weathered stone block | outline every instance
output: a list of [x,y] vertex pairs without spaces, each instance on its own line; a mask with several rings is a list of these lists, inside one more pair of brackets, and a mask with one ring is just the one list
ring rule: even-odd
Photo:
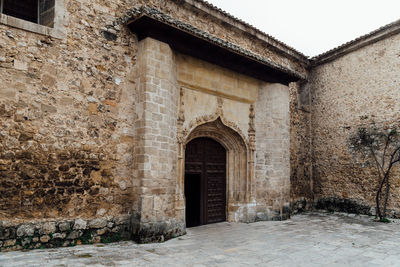
[[43,112],[50,113],[55,113],[57,112],[57,108],[54,107],[54,106],[43,104],[41,104],[41,109]]
[[15,59],[14,62],[14,67],[16,70],[27,71],[28,69],[28,64],[29,63],[18,60]]
[[73,229],[75,230],[79,230],[86,229],[87,225],[87,222],[85,220],[81,219],[76,219],[74,222],[74,224]]
[[185,223],[183,222],[177,222],[173,219],[166,222],[157,222],[141,223],[135,220],[132,223],[132,232],[134,240],[140,243],[159,242],[163,242],[169,239],[186,234]]
[[0,238],[1,240],[8,239],[12,239],[16,237],[16,229],[13,227],[8,227],[2,226],[4,227],[0,227]]
[[48,223],[44,223],[40,232],[40,234],[44,234],[46,235],[51,233],[55,233],[56,231],[56,226],[55,222],[46,222]]
[[108,232],[110,230],[107,228],[101,228],[103,229],[99,229],[96,231],[97,235],[102,235]]
[[96,219],[89,221],[88,227],[91,228],[103,228],[107,226],[107,220],[100,218],[96,218]]
[[16,232],[18,237],[27,236],[33,236],[35,232],[35,226],[30,224],[23,224],[19,226]]
[[48,235],[44,235],[40,237],[40,242],[45,243],[49,242],[50,238],[50,236]]
[[57,82],[55,77],[48,74],[43,74],[41,78],[42,82],[44,86],[50,89],[54,88]]
[[16,239],[12,239],[8,240],[5,240],[3,243],[3,247],[11,247],[15,245],[16,243]]
[[69,239],[73,240],[78,238],[82,236],[82,231],[80,230],[75,230],[71,232],[67,237],[67,239]]
[[66,237],[66,233],[55,233],[51,236],[55,239],[64,239]]

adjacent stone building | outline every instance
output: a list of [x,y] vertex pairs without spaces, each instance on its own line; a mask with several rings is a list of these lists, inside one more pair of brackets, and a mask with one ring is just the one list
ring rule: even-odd
[[[396,21],[377,30],[333,50],[327,52],[312,59],[308,82],[305,86],[305,91],[310,92],[312,104],[311,134],[312,138],[312,154],[313,170],[312,174],[314,199],[319,201],[319,206],[335,209],[339,204],[349,210],[357,210],[374,213],[373,209],[378,182],[374,165],[363,166],[363,161],[358,161],[349,145],[349,137],[361,127],[367,127],[372,124],[382,127],[390,125],[397,125],[400,121],[400,96],[399,92],[400,84],[400,21]],[[389,208],[392,216],[399,217],[400,207],[400,183],[398,170],[396,166],[392,172],[393,181],[389,203]]]
[[[2,0],[0,23],[0,244],[1,250],[60,246],[131,239],[141,242],[161,241],[184,234],[186,227],[222,221],[245,222],[286,219],[293,212],[311,207],[321,198],[353,199],[371,205],[368,189],[360,192],[352,187],[348,168],[331,162],[340,151],[347,155],[342,128],[353,124],[361,114],[357,103],[359,86],[372,64],[371,53],[383,64],[372,85],[366,81],[371,97],[387,82],[395,114],[396,87],[399,83],[398,63],[399,23],[395,23],[349,44],[311,60],[283,43],[201,0],[124,0],[108,1],[54,0],[16,1]],[[340,118],[332,114],[331,109],[339,113],[345,101],[351,101],[354,108]],[[355,58],[365,62],[365,71],[353,72]],[[349,94],[352,89],[351,97],[343,98],[341,94]],[[329,128],[331,136],[325,136]]]

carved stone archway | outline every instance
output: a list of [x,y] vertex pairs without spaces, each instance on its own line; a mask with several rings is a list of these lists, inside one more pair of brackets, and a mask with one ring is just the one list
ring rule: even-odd
[[[253,192],[253,180],[254,173],[252,170],[253,164],[249,157],[251,153],[245,141],[239,133],[224,124],[219,116],[216,120],[199,125],[192,130],[182,143],[181,151],[185,151],[185,145],[192,140],[199,137],[206,137],[211,138],[223,145],[227,152],[227,186],[227,221],[240,221],[244,222],[253,221],[252,216],[253,212],[249,212],[249,206],[255,206],[255,200]],[[179,172],[181,192],[183,190],[184,168],[184,155],[182,155],[180,165]]]

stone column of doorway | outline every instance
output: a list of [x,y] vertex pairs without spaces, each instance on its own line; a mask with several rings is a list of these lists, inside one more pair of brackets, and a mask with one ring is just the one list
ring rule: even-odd
[[176,66],[173,52],[170,47],[166,44],[150,38],[147,38],[139,42],[136,66],[136,97],[135,110],[136,116],[135,127],[134,176],[136,188],[134,192],[137,202],[133,210],[132,229],[134,238],[139,242],[145,242],[162,241],[185,233],[185,225],[184,218],[175,218],[174,208],[177,178],[178,147],[177,142],[177,118],[178,92]]

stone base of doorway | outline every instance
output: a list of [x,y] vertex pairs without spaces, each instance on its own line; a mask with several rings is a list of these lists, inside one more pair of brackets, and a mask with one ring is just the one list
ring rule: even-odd
[[276,210],[268,210],[265,212],[257,212],[256,216],[255,221],[281,221],[285,220],[290,219],[290,217],[291,211],[289,206],[283,206],[282,209]]
[[167,221],[161,222],[141,222],[132,216],[132,220],[131,225],[133,240],[139,243],[163,242],[172,238],[178,237],[186,234],[186,225],[184,222],[180,222],[173,219]]

